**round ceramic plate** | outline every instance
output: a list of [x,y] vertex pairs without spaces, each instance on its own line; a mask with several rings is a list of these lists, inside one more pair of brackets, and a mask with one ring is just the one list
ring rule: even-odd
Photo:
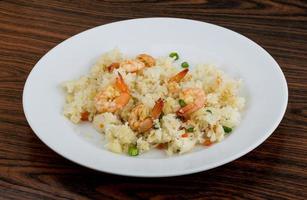
[[[87,167],[101,171],[115,174],[144,177],[160,177],[181,175],[204,171],[222,165],[240,157],[252,150],[263,142],[276,128],[282,119],[287,105],[288,93],[286,80],[280,68],[274,59],[261,47],[247,38],[233,31],[211,24],[192,20],[168,18],[146,18],[123,21],[104,25],[85,31],[70,38],[59,44],[40,59],[31,72],[25,84],[23,96],[23,106],[26,117],[35,134],[47,145],[56,152],[68,159]],[[169,157],[162,151],[154,150],[136,157],[131,157],[110,152],[104,148],[102,135],[96,132],[90,124],[75,125],[62,115],[62,110],[64,102],[64,94],[59,85],[64,81],[78,78],[82,75],[86,74],[101,54],[117,47],[125,54],[134,55],[143,52],[156,56],[166,56],[172,51],[179,51],[180,57],[192,63],[212,63],[233,77],[243,79],[243,86],[242,95],[246,97],[247,102],[242,121],[232,134],[219,143],[208,148],[198,147],[191,152],[186,154]]]

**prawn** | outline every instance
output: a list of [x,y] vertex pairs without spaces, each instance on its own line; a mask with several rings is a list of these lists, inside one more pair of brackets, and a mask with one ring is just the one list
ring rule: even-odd
[[185,69],[175,75],[169,79],[167,86],[169,92],[175,96],[178,96],[179,91],[180,91],[178,83],[185,77],[189,70],[187,69]]
[[184,78],[187,73],[188,73],[189,69],[185,69],[181,71],[174,76],[169,79],[169,82],[174,82],[178,83],[179,82]]
[[131,114],[129,117],[128,121],[130,126],[133,130],[138,132],[141,133],[145,132],[152,128],[154,124],[154,120],[159,118],[160,114],[161,115],[164,104],[163,100],[161,98],[157,100],[153,108],[150,113],[149,109],[143,104],[141,104],[137,105],[133,110],[132,108]]
[[191,102],[181,108],[176,112],[177,115],[185,118],[191,114],[192,113],[198,110],[204,106],[205,105],[205,101],[206,99],[205,94],[203,90],[199,88],[189,88],[182,90],[180,94],[179,95],[180,99],[184,100],[186,102]]
[[144,67],[145,69],[145,64],[142,62],[138,60],[126,60],[121,62],[119,67],[124,69],[128,72],[136,72],[143,69]]
[[151,56],[147,54],[140,54],[135,58],[145,64],[146,67],[151,67],[155,65],[156,63],[155,59]]
[[115,62],[106,67],[109,72],[111,72],[115,69],[122,68],[126,70],[127,72],[131,72],[132,73],[140,70],[144,68],[145,68],[145,64],[142,62],[138,60],[126,60],[119,63],[120,62]]
[[154,58],[152,56],[145,54],[140,54],[134,59],[125,60],[121,62],[115,62],[108,66],[107,69],[111,73],[114,69],[121,68],[125,69],[127,72],[131,72],[132,73],[141,70],[146,67],[150,67],[154,66],[156,62]]
[[124,107],[129,101],[131,97],[130,98],[130,93],[128,87],[125,83],[120,73],[118,73],[118,77],[116,77],[116,80],[115,85],[111,85],[106,88],[106,89],[101,91],[95,96],[94,100],[95,106],[97,110],[99,113],[108,112],[115,112],[120,109]]

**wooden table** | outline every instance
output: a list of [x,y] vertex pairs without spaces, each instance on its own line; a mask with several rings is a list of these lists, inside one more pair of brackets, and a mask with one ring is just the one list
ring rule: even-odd
[[[107,1],[84,1],[5,0],[0,2],[0,199],[157,199],[307,199],[307,1],[302,1],[209,1],[200,0],[180,1]],[[127,19],[154,16],[189,18],[212,23],[226,27],[243,34],[261,45],[277,60],[286,76],[289,88],[289,104],[285,117],[272,136],[252,152],[233,162],[209,171],[179,177],[152,179],[122,177],[93,171],[73,163],[54,153],[37,138],[26,121],[22,107],[22,91],[27,76],[37,61],[48,51],[58,43],[86,29],[111,22]]]

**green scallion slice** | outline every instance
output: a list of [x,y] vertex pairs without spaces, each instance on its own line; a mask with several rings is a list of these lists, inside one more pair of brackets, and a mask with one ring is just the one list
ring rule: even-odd
[[131,156],[136,156],[140,153],[139,152],[136,146],[130,146],[128,150],[128,155]]
[[188,68],[189,66],[188,62],[183,62],[182,64],[181,62],[181,67],[184,68]]
[[185,101],[183,99],[179,99],[179,101],[178,101],[180,106],[183,107],[187,105]]
[[194,132],[194,127],[190,127],[185,130],[188,132]]
[[232,132],[232,128],[225,126],[223,126],[224,131],[225,133],[229,133]]
[[177,52],[171,52],[169,55],[169,57],[173,58],[174,60],[178,60],[179,58],[179,56]]

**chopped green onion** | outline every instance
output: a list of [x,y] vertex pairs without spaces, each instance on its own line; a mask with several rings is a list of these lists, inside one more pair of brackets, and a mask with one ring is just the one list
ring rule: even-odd
[[180,106],[183,107],[187,105],[185,101],[183,99],[179,99],[179,101],[178,101]]
[[232,128],[225,126],[223,126],[224,131],[225,133],[229,133],[232,132]]
[[186,129],[187,132],[194,132],[194,127],[188,127],[190,128]]
[[169,55],[169,57],[174,58],[174,60],[178,60],[179,58],[179,56],[177,52],[171,52]]
[[128,150],[129,157],[130,156],[136,156],[140,153],[139,152],[136,146],[130,146]]
[[184,68],[188,68],[189,66],[188,62],[183,62],[182,64],[181,62],[181,67]]
[[208,109],[208,110],[205,111],[212,114],[212,111]]

